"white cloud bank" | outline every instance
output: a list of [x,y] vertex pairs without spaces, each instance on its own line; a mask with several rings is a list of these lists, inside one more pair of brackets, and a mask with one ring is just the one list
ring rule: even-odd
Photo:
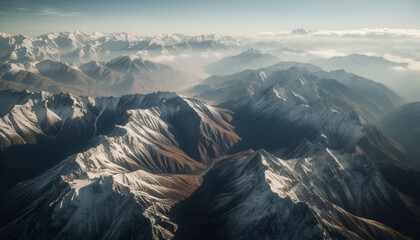
[[394,70],[399,71],[404,71],[408,70],[411,71],[415,71],[420,72],[420,62],[410,58],[405,58],[389,54],[385,54],[383,57],[387,60],[398,63],[403,63],[407,64],[407,66],[406,68],[400,67],[394,68]]
[[411,29],[389,28],[358,28],[360,29],[344,30],[314,30],[296,29],[292,31],[284,31],[266,32],[262,32],[258,35],[263,36],[281,36],[292,35],[330,37],[335,37],[358,38],[390,38],[397,37],[420,38],[420,29]]
[[306,51],[310,54],[317,57],[324,58],[329,58],[337,56],[346,56],[346,54],[333,49],[316,49],[318,50],[314,50]]

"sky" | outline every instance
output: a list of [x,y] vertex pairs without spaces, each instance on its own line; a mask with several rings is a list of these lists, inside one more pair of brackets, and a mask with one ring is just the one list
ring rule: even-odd
[[35,36],[49,32],[72,31],[78,30],[90,32],[98,31],[103,32],[126,32],[141,35],[156,35],[166,33],[181,33],[191,35],[211,33],[238,36],[253,36],[263,32],[271,32],[287,30],[298,28],[335,30],[380,27],[410,29],[420,29],[420,0],[355,0],[351,1],[335,0],[261,0],[257,1],[245,0],[152,0],[61,0],[0,0],[0,31],[8,33]]

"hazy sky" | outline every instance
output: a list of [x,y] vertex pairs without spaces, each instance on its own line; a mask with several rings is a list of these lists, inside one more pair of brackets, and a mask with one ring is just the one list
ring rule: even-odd
[[257,1],[245,0],[149,0],[125,0],[121,1],[113,0],[0,0],[0,31],[8,33],[19,33],[33,36],[43,33],[51,32],[80,30],[84,31],[127,32],[142,35],[154,35],[164,33],[178,33],[191,34],[213,33],[248,36],[256,35],[260,32],[285,30],[289,30],[301,27],[311,29],[351,29],[365,27],[410,28],[420,29],[420,0],[355,0],[351,1],[335,0],[261,0]]

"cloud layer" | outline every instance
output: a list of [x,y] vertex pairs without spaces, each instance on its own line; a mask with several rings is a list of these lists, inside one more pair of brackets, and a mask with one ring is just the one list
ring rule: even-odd
[[383,57],[387,60],[398,63],[403,63],[407,64],[407,67],[405,68],[402,67],[394,68],[394,70],[401,71],[407,71],[405,70],[414,71],[420,72],[420,62],[410,58],[404,58],[402,57],[389,54],[385,54]]
[[360,29],[344,30],[314,30],[296,29],[292,31],[261,32],[259,35],[262,36],[278,36],[295,35],[327,37],[334,37],[357,38],[392,38],[396,37],[415,38],[420,38],[420,29],[412,29],[390,28],[358,28]]

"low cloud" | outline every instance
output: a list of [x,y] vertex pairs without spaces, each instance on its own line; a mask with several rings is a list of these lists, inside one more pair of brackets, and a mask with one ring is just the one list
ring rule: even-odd
[[149,58],[151,61],[161,63],[166,63],[175,62],[176,58],[176,56],[172,55],[161,55],[156,57],[150,58]]
[[280,36],[287,35],[291,34],[291,31],[275,31],[273,32],[260,32],[259,35],[264,37],[265,36]]
[[399,37],[420,38],[420,29],[410,29],[388,28],[358,28],[360,29],[344,30],[312,30],[298,29],[290,31],[261,32],[259,35],[264,37],[265,36],[279,36],[294,35],[305,36],[334,37],[357,38],[388,38]]
[[346,54],[339,52],[333,49],[317,49],[319,50],[314,50],[308,51],[306,52],[317,57],[326,58],[328,58],[338,56],[346,56]]
[[[420,72],[420,62],[410,58],[405,58],[398,56],[397,56],[390,54],[385,54],[383,57],[387,60],[398,63],[403,63],[407,64],[406,68],[404,70],[416,71]],[[394,67],[394,70],[399,71],[403,71],[403,70],[402,68],[395,69]]]
[[203,52],[202,54],[201,52],[201,57],[205,59],[213,58],[217,57],[216,58],[221,56],[221,54],[217,52]]
[[401,66],[397,66],[392,68],[394,71],[401,72],[405,72],[406,70],[406,68]]
[[361,54],[372,57],[378,57],[378,54],[374,52],[365,52],[361,53]]

